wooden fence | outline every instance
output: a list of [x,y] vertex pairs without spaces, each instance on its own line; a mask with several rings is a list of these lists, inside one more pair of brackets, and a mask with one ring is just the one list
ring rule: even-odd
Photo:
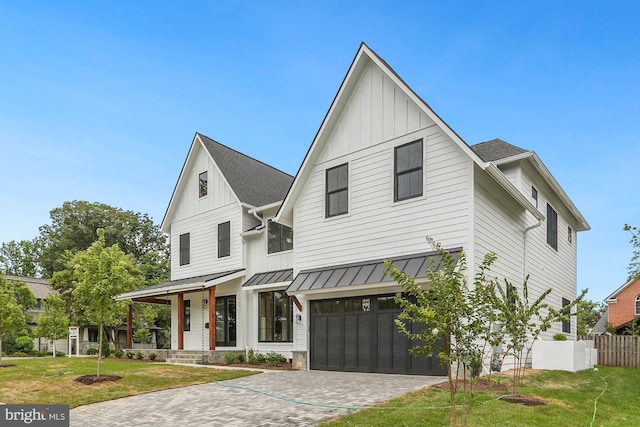
[[607,366],[630,367],[636,368],[640,367],[640,337],[636,336],[622,335],[597,335],[592,338],[594,341],[594,345],[598,352],[598,364]]

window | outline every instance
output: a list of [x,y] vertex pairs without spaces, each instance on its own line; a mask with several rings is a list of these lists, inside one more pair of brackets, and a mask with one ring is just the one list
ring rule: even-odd
[[[571,331],[571,324],[570,320],[568,320],[562,322],[562,332],[565,333],[570,333]],[[562,298],[562,308],[567,307],[570,303],[570,301],[564,298]]]
[[326,217],[330,217],[348,213],[348,164],[344,164],[326,170],[326,195],[325,199],[326,203]]
[[640,295],[638,295],[635,299],[635,315],[638,316],[640,315]]
[[190,307],[190,300],[184,300],[183,303],[183,319],[184,331],[190,331],[190,323],[191,315],[190,317],[191,312]]
[[394,183],[395,191],[394,200],[399,201],[415,197],[423,196],[423,153],[422,140],[418,140],[395,148]]
[[568,243],[571,244],[573,239],[572,231],[571,227],[568,227],[567,231],[568,231],[567,237],[568,239]]
[[538,207],[538,192],[536,188],[532,186],[532,197],[533,203],[536,208]]
[[180,235],[179,242],[179,259],[180,265],[186,265],[190,263],[190,233],[187,233]]
[[199,174],[199,197],[201,198],[207,195],[208,193],[208,171],[206,171]]
[[286,294],[284,290],[276,291],[259,293],[259,342],[292,342],[293,332],[293,308],[290,297]]
[[230,296],[216,297],[216,345],[223,346],[236,346],[236,299],[235,295]]
[[558,250],[558,239],[557,216],[557,212],[547,203],[547,242],[553,249]]
[[292,228],[268,220],[268,253],[274,253],[291,250],[293,249],[293,233]]
[[88,341],[93,343],[97,343],[99,337],[98,328],[90,328],[92,327],[88,328]]
[[230,256],[230,222],[226,222],[218,225],[218,258],[227,257],[225,256]]

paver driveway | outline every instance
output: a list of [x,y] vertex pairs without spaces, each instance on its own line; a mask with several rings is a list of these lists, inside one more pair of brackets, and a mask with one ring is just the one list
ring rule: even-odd
[[415,376],[315,371],[268,371],[264,373],[218,383],[211,383],[155,392],[111,401],[82,406],[71,410],[71,426],[137,426],[310,426],[354,411],[351,407],[368,406],[417,389],[443,381],[444,377]]

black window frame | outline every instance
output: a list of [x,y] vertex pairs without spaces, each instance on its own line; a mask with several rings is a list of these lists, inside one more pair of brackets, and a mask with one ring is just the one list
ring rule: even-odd
[[[237,340],[237,302],[236,295],[229,295],[225,296],[219,296],[215,298],[216,308],[216,346],[227,347],[232,347],[236,346]],[[220,304],[223,308],[223,311],[218,310]],[[221,328],[225,329],[223,333],[221,333]],[[225,337],[221,341],[220,337]]]
[[[258,342],[293,342],[293,302],[290,296],[283,290],[273,290],[273,291],[258,292]],[[286,313],[278,313],[282,315],[277,316],[277,301],[275,297],[276,294],[280,294],[278,299],[286,301],[285,308]],[[283,321],[286,322],[286,338],[284,335],[284,325]],[[262,324],[264,318],[264,328]],[[279,329],[277,323],[280,322]]]
[[183,331],[190,331],[191,329],[191,300],[184,300],[183,303],[183,314],[182,312],[183,320]]
[[568,243],[571,244],[573,243],[573,231],[571,227],[569,225],[567,228],[567,233]]
[[208,195],[208,171],[203,171],[205,172],[201,172],[198,176],[198,190],[199,198],[202,198]]
[[538,207],[538,193],[537,189],[533,186],[531,187],[532,191],[532,198],[534,202],[534,205],[537,209]]
[[[562,321],[562,332],[565,333],[571,333],[571,321],[569,320],[565,320],[567,321]],[[562,298],[562,305],[563,309],[572,303],[567,299],[566,298]]]
[[[349,188],[349,171],[348,162],[331,168],[326,169],[325,174],[325,217],[328,218],[337,216],[347,214],[349,210],[349,196],[348,192]],[[342,186],[337,182],[335,189],[332,185],[332,177],[329,176],[334,173],[340,174],[341,168],[346,170],[345,184]],[[333,197],[342,195],[343,193],[346,197],[344,210],[339,210],[332,213],[333,200],[337,199]],[[339,206],[341,200],[337,200]],[[336,180],[340,180],[338,176]]]
[[[423,140],[419,139],[396,147],[394,149],[394,202],[397,202],[413,198],[420,197],[424,194],[424,151]],[[411,146],[420,146],[419,165],[414,166],[410,165],[405,169],[399,170],[398,154],[401,150],[406,149],[411,150]],[[401,178],[408,175],[418,175],[416,172],[419,172],[419,181],[420,184],[418,192],[411,192],[407,195],[400,196],[400,194],[404,194],[399,190],[402,183]]]
[[190,264],[190,233],[184,233],[179,236],[179,265],[181,266]]
[[558,216],[556,211],[552,208],[550,204],[547,204],[547,242],[549,246],[558,252]]
[[[269,254],[293,250],[293,229],[287,226],[274,222],[270,219],[268,222],[268,228],[267,232],[268,236],[267,249],[267,253]],[[290,243],[288,242],[290,237]]]
[[218,252],[218,258],[221,258],[230,256],[231,243],[230,234],[230,221],[218,224],[218,246],[217,244]]

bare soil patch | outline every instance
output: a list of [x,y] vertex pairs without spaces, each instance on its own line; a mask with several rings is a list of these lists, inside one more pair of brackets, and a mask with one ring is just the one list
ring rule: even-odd
[[99,377],[96,375],[87,375],[78,377],[73,381],[79,382],[86,385],[91,385],[97,383],[105,382],[110,381],[117,381],[121,379],[121,376],[111,375],[102,375]]
[[0,368],[3,368],[17,366],[14,364],[6,364],[2,363],[4,364],[0,364]]
[[[500,400],[525,406],[539,406],[548,404],[545,400],[532,396],[512,395],[510,396],[505,396],[500,398]],[[489,380],[486,378],[479,378],[475,385],[475,390],[480,391],[490,391],[503,392],[508,391],[511,389],[509,385],[504,383],[500,383],[494,380]],[[464,387],[469,388],[471,387],[469,380],[458,380],[458,390],[462,390]],[[449,389],[449,381],[444,381],[446,382],[439,383],[432,386],[433,388],[444,389]]]
[[547,405],[546,401],[542,400],[542,399],[531,396],[507,396],[500,399],[500,400],[505,401],[511,403],[520,404],[524,406],[538,406]]

